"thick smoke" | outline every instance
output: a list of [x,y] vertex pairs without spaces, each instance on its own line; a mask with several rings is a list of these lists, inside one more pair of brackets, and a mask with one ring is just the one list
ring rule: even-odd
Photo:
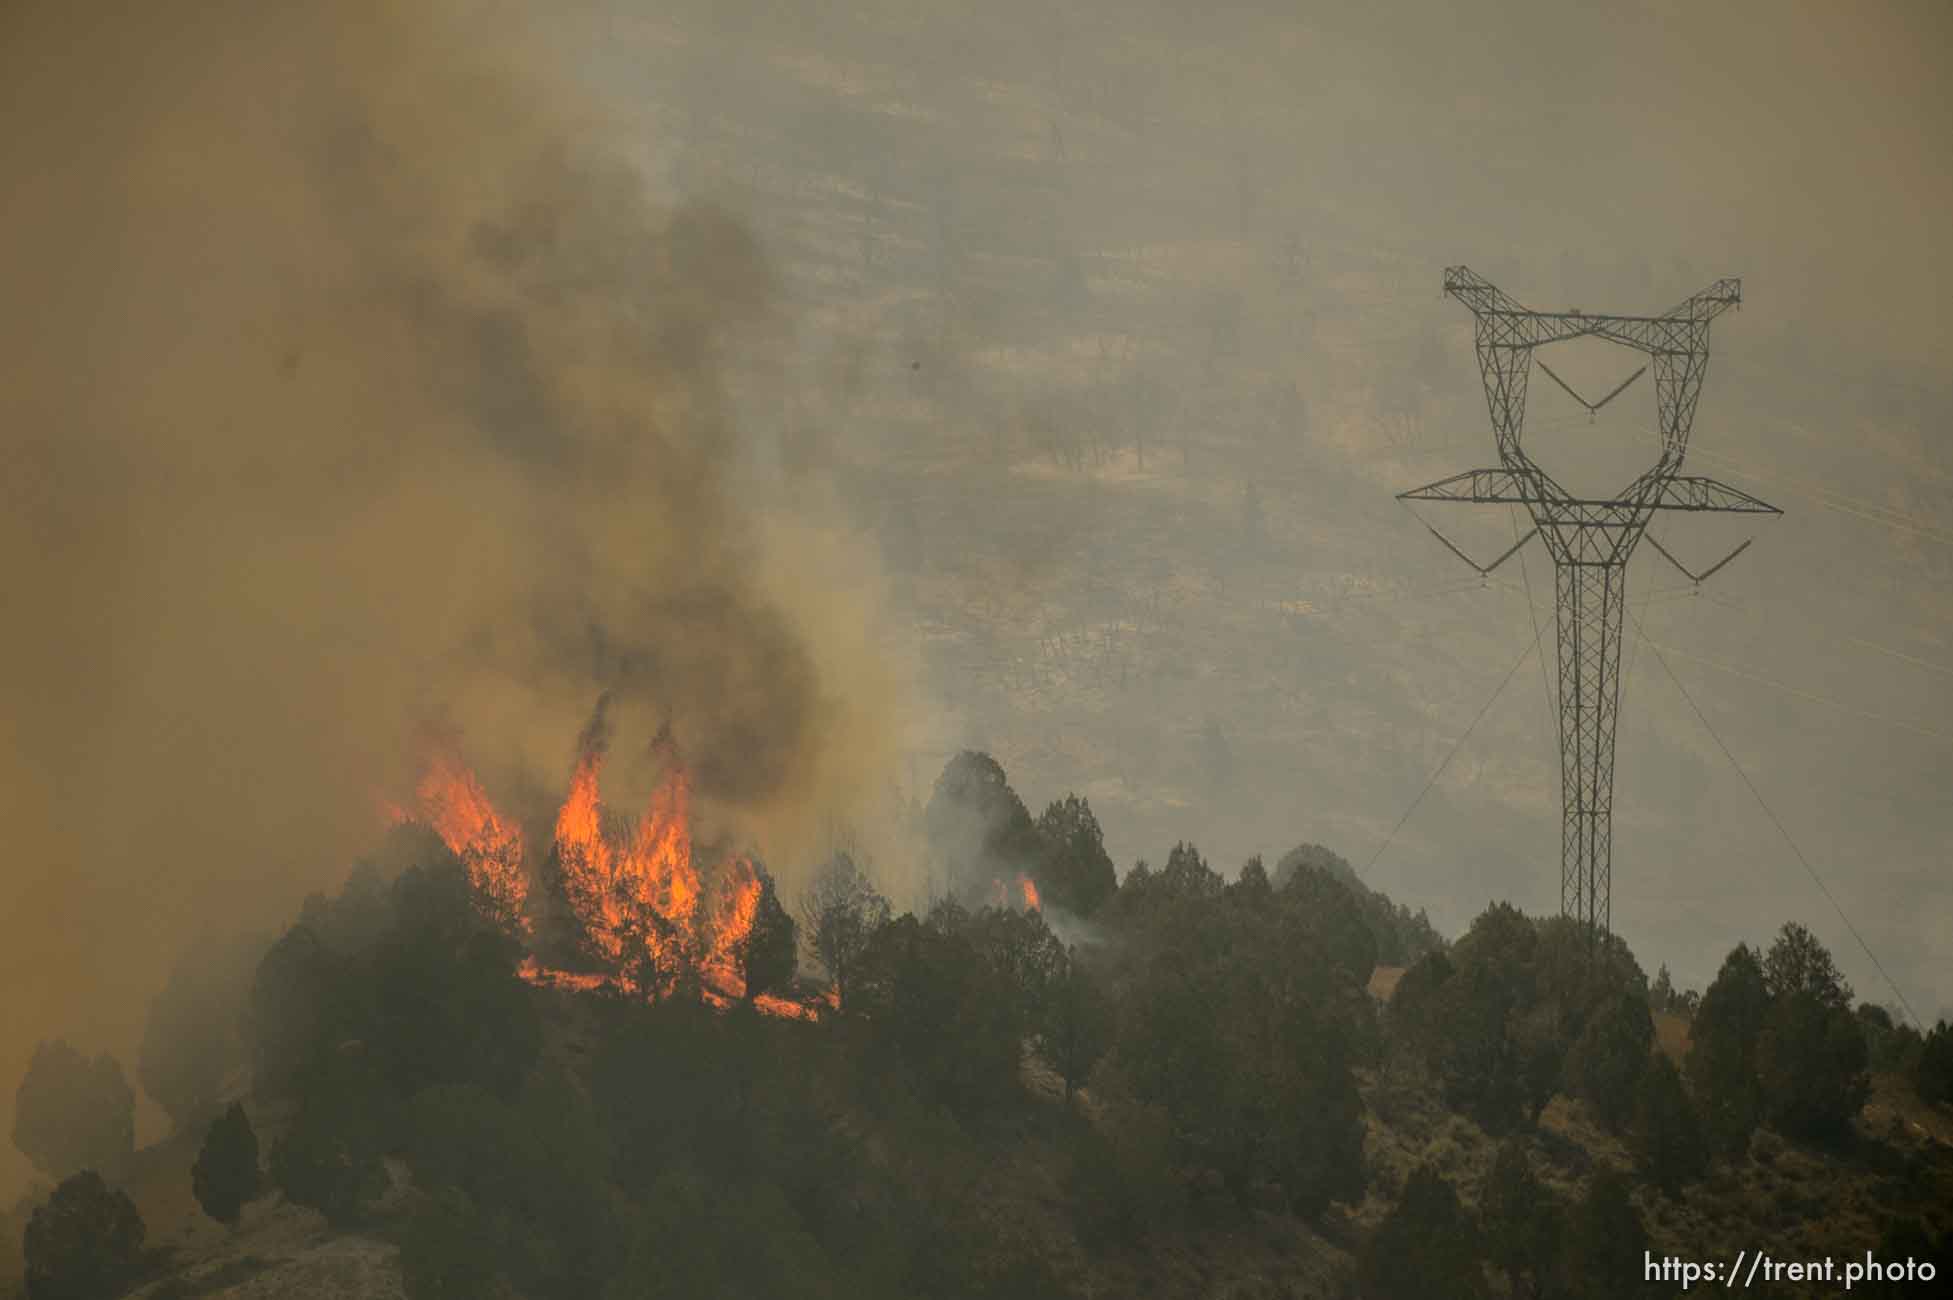
[[[0,807],[13,857],[0,879],[9,1003],[0,1072],[9,1092],[37,1038],[63,1031],[131,1058],[142,1010],[189,929],[272,920],[338,876],[374,835],[376,800],[407,780],[411,733],[430,718],[455,731],[490,788],[535,819],[565,787],[581,727],[604,690],[625,752],[670,725],[708,812],[784,861],[858,790],[878,788],[903,687],[877,654],[867,565],[818,522],[771,499],[730,414],[737,366],[785,338],[766,256],[736,217],[706,204],[659,212],[563,95],[510,77],[486,32],[514,40],[487,11],[440,15],[428,4],[260,5],[227,0],[87,13],[31,0],[0,15],[1,137],[0,322],[0,555],[6,556],[7,632],[0,642]],[[629,768],[612,773],[605,793],[634,794]]]

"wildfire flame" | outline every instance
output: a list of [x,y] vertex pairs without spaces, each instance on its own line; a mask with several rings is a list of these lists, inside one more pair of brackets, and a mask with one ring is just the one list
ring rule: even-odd
[[[529,955],[518,968],[519,976],[537,985],[585,991],[607,986],[657,997],[680,971],[696,974],[700,997],[721,1008],[745,1000],[744,952],[757,918],[764,887],[751,859],[729,856],[702,879],[693,850],[690,779],[667,735],[656,746],[665,763],[662,778],[628,837],[607,830],[599,783],[606,755],[601,704],[573,771],[569,791],[556,815],[553,842],[565,901],[580,923],[592,956],[605,974],[553,970]],[[523,837],[513,822],[498,812],[452,746],[432,749],[413,815],[429,823],[465,864],[484,911],[527,934],[528,922],[521,914],[528,888]],[[764,994],[753,1001],[764,1014],[817,1020],[819,1008]],[[392,820],[409,820],[409,811],[389,805]]]
[[709,937],[701,966],[702,977],[707,985],[731,997],[742,997],[745,991],[745,978],[740,966],[740,959],[757,917],[761,894],[761,885],[751,862],[743,858],[732,858],[721,869],[718,890],[707,931]]
[[545,968],[533,957],[527,957],[517,967],[517,973],[522,979],[539,986],[568,989],[584,992],[594,992],[604,987],[610,980],[609,976],[599,973],[569,972]]
[[[483,912],[509,929],[527,929],[523,910],[528,888],[523,837],[519,828],[495,809],[476,777],[446,744],[431,745],[426,770],[416,789],[417,818],[431,827],[464,865]],[[394,821],[410,820],[406,810],[394,805],[389,812]]]
[[1013,887],[1007,887],[1002,876],[992,877],[992,890],[995,906],[1000,910],[1012,907],[1013,890],[1024,911],[1042,911],[1041,896],[1036,884],[1028,875],[1021,874],[1016,877]]
[[755,1008],[765,1014],[781,1018],[817,1021],[820,1017],[820,1010],[815,1006],[796,1002],[770,994],[761,994],[754,1001]]
[[566,899],[574,913],[583,921],[590,941],[605,960],[613,964],[621,958],[626,918],[621,899],[611,885],[615,877],[614,856],[602,828],[602,809],[598,794],[598,778],[603,759],[602,753],[585,754],[576,765],[569,793],[556,819],[555,840]]
[[[690,782],[667,743],[661,742],[667,761],[665,774],[628,839],[615,844],[606,836],[598,785],[604,757],[601,744],[588,744],[575,769],[570,793],[558,815],[555,840],[567,902],[584,927],[595,957],[614,968],[648,961],[655,971],[671,971],[690,965],[705,973],[706,958],[735,947],[739,940],[699,913],[703,889],[694,861],[690,822]],[[734,981],[744,993],[733,961]]]

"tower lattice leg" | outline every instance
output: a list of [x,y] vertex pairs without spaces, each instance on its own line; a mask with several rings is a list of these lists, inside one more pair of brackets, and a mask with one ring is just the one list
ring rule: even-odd
[[1563,792],[1562,911],[1603,933],[1611,927],[1611,823],[1620,656],[1624,617],[1625,565],[1564,563],[1556,566],[1556,602],[1559,676],[1559,725]]

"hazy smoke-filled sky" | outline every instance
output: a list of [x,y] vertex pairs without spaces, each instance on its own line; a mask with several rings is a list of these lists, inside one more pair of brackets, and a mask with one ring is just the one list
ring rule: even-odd
[[[1948,880],[1953,459],[1945,450],[1953,94],[1939,68],[1953,25],[1941,4],[1395,5],[565,3],[87,6],[27,1],[0,10],[0,540],[8,630],[0,645],[0,818],[8,827],[0,1091],[43,1035],[132,1058],[146,1004],[182,944],[214,928],[276,926],[368,844],[422,722],[452,725],[492,791],[526,819],[548,816],[599,692],[614,688],[612,766],[621,799],[658,724],[671,721],[720,820],[792,868],[836,820],[869,820],[892,779],[919,797],[956,745],[989,747],[1033,811],[1072,788],[1091,797],[1121,868],[1194,837],[1221,870],[1316,839],[1452,931],[1494,898],[1555,909],[1558,799],[1543,680],[1529,663],[1384,853],[1384,838],[1531,634],[1518,585],[1425,599],[1462,572],[1390,496],[1492,456],[1464,309],[1438,297],[1442,267],[1466,262],[1534,306],[1657,311],[1729,273],[1745,277],[1745,310],[1719,319],[1690,463],[1787,508],[1700,602],[1656,600],[1637,614],[1924,1016],[1953,1003]],[[1621,731],[1614,919],[1642,959],[1699,986],[1731,944],[1808,920],[1868,998],[1890,995],[1651,656],[1633,658]],[[1591,427],[1535,381],[1529,427],[1600,465],[1643,389]],[[1561,370],[1604,391],[1626,368],[1602,355]],[[1647,557],[1631,578],[1636,599],[1677,585]],[[1551,594],[1538,550],[1526,579],[1536,604]],[[1458,524],[1488,546],[1508,521]]]

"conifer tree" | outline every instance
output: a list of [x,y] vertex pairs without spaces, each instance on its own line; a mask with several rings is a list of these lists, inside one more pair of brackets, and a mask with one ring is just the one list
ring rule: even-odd
[[1706,990],[1691,1027],[1691,1045],[1684,1067],[1702,1115],[1705,1135],[1714,1151],[1735,1156],[1745,1151],[1761,1115],[1762,1102],[1757,1083],[1755,1050],[1771,1005],[1759,956],[1749,946],[1740,944],[1727,956],[1716,978]]
[[258,1140],[241,1103],[233,1103],[227,1112],[210,1126],[192,1171],[193,1192],[209,1217],[233,1227],[238,1223],[243,1205],[257,1196],[261,1186]]
[[1670,1197],[1677,1195],[1684,1184],[1702,1175],[1708,1159],[1700,1122],[1676,1069],[1664,1053],[1652,1054],[1636,1086],[1631,1131],[1637,1161],[1645,1176]]

